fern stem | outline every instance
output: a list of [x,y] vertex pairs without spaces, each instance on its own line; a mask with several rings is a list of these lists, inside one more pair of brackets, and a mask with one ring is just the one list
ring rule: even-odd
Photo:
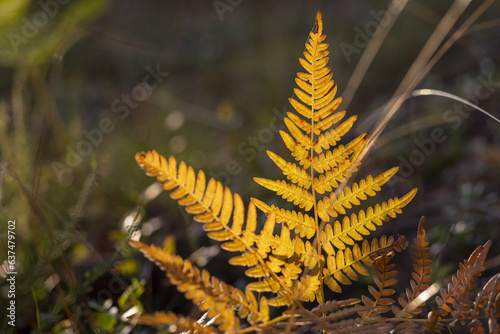
[[235,332],[241,334],[249,333],[257,330],[263,328],[261,327],[265,326],[280,322],[295,315],[291,314],[285,314],[283,315],[275,318],[266,322],[260,323],[246,328],[240,331]]
[[[316,229],[315,241],[317,244],[317,249],[318,259],[322,258],[321,257],[321,244],[319,238],[320,233],[318,215],[316,195],[314,184],[312,184],[311,189],[312,195],[313,195],[315,227]],[[319,294],[317,294],[317,298],[319,303],[324,303],[324,284],[323,279],[320,279],[320,285]],[[313,88],[311,98],[311,112],[313,116],[315,112],[314,102],[315,104],[315,91]],[[322,30],[322,21],[316,23],[316,31],[314,32],[318,34],[318,40],[321,36]],[[311,164],[310,169],[311,182],[315,181],[314,180],[314,171],[313,164]],[[314,145],[312,145],[310,149],[310,161],[313,161],[314,155]],[[319,260],[318,264],[319,268],[318,267],[319,275],[321,276],[323,264]],[[310,135],[311,137],[311,142],[314,143],[314,131],[311,131]],[[315,128],[314,127],[314,115],[311,119],[311,129]],[[315,71],[312,71],[311,84],[315,83],[314,82],[314,75]],[[314,48],[314,52],[317,53],[317,49],[318,43],[315,43]],[[320,19],[321,17],[320,11],[318,15]]]

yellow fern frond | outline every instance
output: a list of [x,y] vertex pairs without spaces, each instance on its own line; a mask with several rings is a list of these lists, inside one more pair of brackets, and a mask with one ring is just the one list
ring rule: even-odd
[[357,159],[361,151],[359,150],[354,152],[350,157],[343,160],[339,160],[336,167],[335,167],[323,174],[318,177],[315,177],[313,181],[313,190],[318,193],[322,194],[326,192],[332,192],[333,188],[337,188],[341,182],[345,181],[352,176],[351,175],[357,171],[357,167],[361,164]]
[[337,195],[333,193],[318,203],[318,215],[324,220],[328,222],[331,217],[335,218],[340,214],[342,215],[346,214],[345,208],[350,209],[354,205],[359,205],[361,204],[360,200],[367,200],[367,196],[375,196],[376,192],[381,190],[380,186],[384,184],[397,172],[398,168],[395,167],[381,174],[374,179],[371,175],[357,183],[354,183],[351,188],[347,186]]
[[395,245],[394,237],[383,236],[379,239],[373,238],[371,244],[364,238],[361,248],[358,243],[328,255],[326,264],[328,265],[323,269],[324,281],[333,292],[342,292],[340,284],[345,285],[350,285],[354,281],[359,280],[356,272],[363,275],[368,275],[369,273],[365,266],[373,267],[373,257],[378,254],[381,250],[385,250]]
[[271,180],[262,178],[253,178],[257,183],[270,190],[274,191],[288,201],[293,203],[301,208],[303,208],[307,211],[311,210],[314,205],[314,200],[312,194],[303,188],[294,185],[290,185],[285,181],[276,180],[276,181]]
[[[255,208],[250,203],[245,231],[242,230],[245,215],[243,201],[237,193],[233,195],[229,188],[224,188],[221,183],[212,178],[207,185],[204,171],[199,171],[197,177],[192,167],[189,167],[182,161],[177,168],[177,162],[173,156],[168,161],[155,151],[145,153],[137,153],[136,159],[140,167],[150,176],[156,176],[159,182],[163,182],[163,189],[174,191],[169,195],[181,205],[186,207],[186,211],[194,215],[194,220],[204,224],[204,230],[208,232],[208,236],[219,241],[233,240],[234,244],[228,243],[224,244],[227,249],[240,250],[245,247],[249,251],[257,238],[254,233],[256,224],[256,218]],[[233,222],[232,226],[228,226],[232,217]]]
[[[344,117],[346,113],[345,111],[341,111],[333,114],[326,118],[312,125],[300,117],[295,114],[291,113],[287,113],[288,118],[297,126],[308,134],[312,132],[317,135],[331,127],[332,125],[337,123]],[[330,78],[332,75],[330,73]]]
[[[316,29],[310,33],[303,58],[298,59],[306,72],[297,73],[296,83],[298,87],[294,89],[295,97],[288,99],[297,113],[288,113],[284,121],[288,131],[279,131],[284,143],[298,163],[291,163],[274,153],[268,152],[269,156],[282,171],[289,182],[259,178],[253,179],[260,185],[275,192],[307,213],[299,213],[268,205],[256,199],[252,199],[253,203],[267,215],[276,213],[276,223],[282,223],[290,230],[294,230],[297,236],[293,241],[296,255],[292,258],[309,270],[315,269],[324,270],[325,283],[335,291],[340,291],[340,284],[350,284],[352,280],[357,280],[357,273],[367,274],[368,270],[360,263],[371,264],[370,256],[372,249],[364,249],[363,253],[354,242],[364,240],[378,225],[400,213],[402,208],[415,196],[415,189],[400,199],[394,198],[345,217],[347,210],[359,205],[370,196],[374,196],[389,179],[397,172],[397,168],[391,169],[374,178],[370,175],[362,180],[335,192],[342,182],[346,182],[357,170],[360,163],[358,157],[365,147],[368,133],[362,134],[344,146],[338,143],[352,127],[358,116],[352,116],[341,122],[346,111],[335,112],[342,98],[335,98],[337,87],[333,80],[328,61],[328,45],[323,42],[321,12],[317,16]],[[271,302],[281,305],[289,303],[288,297],[281,294]],[[326,222],[343,215],[343,219],[332,224],[327,224],[321,232],[319,220]],[[274,271],[283,270],[285,265],[274,259]],[[326,262],[322,251],[328,255]],[[256,269],[250,273],[262,273]],[[375,252],[379,247],[374,245]],[[290,255],[290,245],[287,249]]]
[[[254,204],[250,202],[247,219],[246,227],[243,231],[244,211],[243,202],[238,194],[233,195],[229,188],[224,188],[221,183],[212,179],[205,185],[205,175],[201,170],[195,180],[195,172],[182,161],[177,168],[177,161],[172,156],[168,161],[155,151],[140,153],[135,156],[139,165],[150,176],[156,176],[166,190],[173,190],[171,196],[181,204],[187,204],[186,211],[195,215],[194,220],[204,224],[204,229],[209,237],[218,241],[226,241],[222,246],[225,250],[242,252],[242,254],[230,259],[229,264],[251,267],[246,272],[250,277],[265,277],[275,285],[281,286],[292,299],[297,300],[282,280],[275,275],[280,271],[285,261],[278,261],[276,255],[269,259],[270,252],[275,251],[281,239],[274,237],[275,214],[271,212],[259,236],[255,234],[256,222],[257,217]],[[232,216],[233,226],[228,226]]]
[[209,275],[207,271],[201,271],[187,260],[172,254],[165,250],[155,246],[148,246],[136,241],[130,240],[131,245],[137,248],[149,259],[158,265],[166,274],[171,283],[177,286],[178,290],[185,293],[186,298],[190,299],[203,311],[207,311],[210,318],[214,318],[215,323],[219,325],[221,329],[236,328],[239,326],[239,319],[235,314],[233,308],[240,307],[246,309],[242,312],[259,312],[254,305],[248,303],[242,291],[227,284]]
[[263,202],[255,198],[252,198],[252,203],[267,215],[269,215],[272,211],[276,212],[276,223],[285,223],[290,230],[294,229],[296,234],[297,234],[302,238],[306,237],[308,239],[312,238],[316,232],[316,228],[314,218],[300,212],[286,210],[278,208],[273,205],[269,206]]
[[236,214],[239,211],[243,210],[240,201],[235,198],[235,217],[233,219],[233,224],[232,228],[234,232],[240,234],[239,238],[232,241],[225,242],[220,246],[225,250],[234,252],[238,251],[242,252],[251,247],[255,243],[257,239],[257,235],[255,233],[257,219],[257,215],[255,205],[250,204],[247,214],[246,228],[243,232],[242,229],[244,220],[242,216]]
[[345,146],[341,145],[334,149],[321,154],[314,157],[312,161],[312,167],[316,172],[321,174],[326,171],[330,171],[334,168],[337,167],[339,162],[348,161],[349,155],[356,151],[360,151],[366,143],[366,138],[367,134],[363,134],[349,143]]
[[257,282],[248,283],[247,288],[253,291],[260,292],[276,292],[278,291],[280,287],[279,282],[278,282],[272,278],[265,278]]
[[415,195],[417,190],[414,189],[400,199],[397,198],[391,199],[387,202],[383,202],[382,205],[377,204],[374,208],[370,207],[366,210],[366,214],[362,209],[358,214],[351,214],[351,217],[344,216],[342,224],[337,220],[332,226],[327,224],[324,231],[320,233],[320,241],[323,248],[328,254],[334,253],[332,246],[340,250],[344,249],[348,245],[352,245],[356,241],[360,241],[372,231],[376,230],[376,225],[382,225],[383,221],[389,220],[389,217],[394,218],[397,214],[402,212],[401,209],[408,204]]
[[215,328],[209,325],[203,325],[199,324],[196,320],[181,316],[171,312],[157,312],[151,315],[140,315],[139,317],[128,320],[132,320],[137,321],[138,324],[153,326],[160,328],[164,328],[168,326],[169,331],[173,333],[181,333],[190,332],[202,334],[213,334],[220,333]]
[[305,275],[305,277],[302,277],[298,284],[297,288],[295,290],[298,299],[305,302],[314,301],[315,299],[316,293],[320,287],[320,274],[315,275]]
[[350,130],[358,116],[352,116],[338,127],[329,131],[322,133],[318,138],[316,142],[313,146],[314,151],[319,154],[324,150],[328,149],[332,146],[336,146],[337,142],[341,140],[342,136]]
[[279,156],[270,151],[266,151],[268,155],[282,171],[285,176],[293,183],[297,184],[300,188],[307,189],[311,186],[311,178],[307,172],[294,164],[288,162]]

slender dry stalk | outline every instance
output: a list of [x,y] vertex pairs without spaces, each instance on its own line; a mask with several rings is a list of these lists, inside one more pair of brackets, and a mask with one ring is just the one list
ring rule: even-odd
[[405,7],[409,0],[393,0],[389,6],[389,8],[385,13],[381,21],[379,22],[387,22],[387,24],[379,24],[374,34],[363,53],[350,78],[343,93],[342,107],[347,110],[360,84],[377,53],[397,19]]

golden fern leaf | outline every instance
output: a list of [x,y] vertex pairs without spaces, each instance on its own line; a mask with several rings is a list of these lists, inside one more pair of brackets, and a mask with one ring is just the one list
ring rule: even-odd
[[341,140],[342,136],[350,130],[357,118],[357,116],[352,116],[336,128],[324,133],[319,136],[312,147],[316,153],[320,153],[325,150],[327,150],[332,146],[336,146],[337,142]]
[[[345,187],[338,195],[333,193],[328,197],[326,197],[318,202],[318,214],[324,221],[329,221],[330,217],[336,218],[340,214],[344,215],[346,213],[345,208],[350,209],[354,205],[360,205],[360,200],[366,200],[367,196],[375,196],[376,192],[381,190],[380,186],[386,183],[397,171],[399,167],[395,167],[381,174],[374,179],[371,175],[357,183],[354,183],[352,187]],[[402,204],[405,204],[409,201],[402,200]]]
[[[406,298],[402,297],[398,299],[402,309],[393,305],[392,310],[396,317],[410,317],[421,313],[421,307],[425,305],[425,301],[415,304],[415,299],[424,291],[429,287],[429,284],[432,280],[431,274],[432,272],[430,256],[430,250],[428,246],[428,242],[425,239],[425,219],[423,216],[419,222],[417,238],[414,239],[413,251],[414,257],[414,262],[413,266],[414,270],[410,284],[411,290],[407,288],[406,291]],[[409,308],[411,303],[411,309]]]
[[209,318],[213,318],[215,322],[221,329],[236,328],[239,326],[239,319],[235,314],[233,308],[239,307],[244,308],[243,313],[260,313],[256,306],[248,302],[242,291],[216,279],[215,277],[211,277],[206,270],[201,271],[187,260],[185,260],[178,256],[171,254],[165,250],[155,246],[148,246],[136,241],[128,240],[132,245],[137,248],[149,259],[165,271],[167,277],[171,283],[177,286],[177,289],[185,294],[186,298],[192,300],[194,304],[198,305],[201,311],[206,311]]
[[[245,272],[251,277],[267,277],[268,281],[272,281],[272,286],[281,285],[286,292],[296,299],[285,283],[274,274],[280,271],[284,261],[279,261],[275,256],[267,260],[271,251],[278,247],[279,241],[274,235],[275,216],[270,214],[259,236],[255,234],[256,221],[257,217],[254,204],[250,203],[245,230],[242,229],[244,220],[244,207],[242,199],[236,192],[234,196],[228,187],[224,188],[221,183],[212,178],[207,185],[203,171],[199,171],[197,177],[193,169],[182,162],[177,167],[177,162],[173,156],[168,161],[155,151],[145,153],[137,153],[136,159],[140,167],[150,176],[156,176],[159,182],[163,182],[163,189],[172,190],[171,197],[186,207],[187,212],[195,215],[194,220],[204,224],[204,229],[209,237],[218,241],[227,241],[221,246],[228,251],[239,251],[244,254],[232,258],[229,262],[234,265],[252,267]],[[233,226],[228,226],[232,216]]]
[[393,249],[402,249],[399,245],[399,241],[395,242],[393,237],[382,236],[379,240],[374,238],[370,244],[365,238],[361,247],[356,242],[352,247],[350,246],[328,255],[326,263],[327,265],[323,270],[324,283],[333,291],[338,293],[342,292],[340,284],[349,285],[354,281],[359,280],[356,272],[365,276],[370,274],[364,265],[373,266],[373,258],[379,256],[381,251],[386,252]]
[[251,200],[255,205],[255,206],[261,210],[267,215],[274,211],[276,214],[276,223],[285,223],[288,228],[292,230],[294,229],[296,234],[303,238],[311,239],[316,233],[316,228],[314,219],[308,215],[301,212],[291,211],[278,208],[273,205],[269,206],[263,202],[255,198],[251,198]]
[[360,163],[357,158],[361,151],[357,150],[351,157],[347,158],[342,161],[338,161],[337,166],[331,170],[327,171],[323,174],[318,177],[315,177],[313,181],[313,189],[316,193],[321,194],[328,192],[332,192],[333,189],[339,187],[339,184],[345,181],[353,175],[357,171],[357,167]]
[[[341,99],[339,98],[335,100],[336,86],[331,78],[330,67],[326,66],[328,62],[328,44],[322,43],[326,36],[322,35],[323,23],[322,24],[321,12],[318,12],[316,21],[317,25],[315,31],[310,33],[310,37],[306,45],[306,50],[304,53],[304,58],[299,58],[301,64],[308,73],[298,73],[295,81],[300,88],[294,88],[295,95],[302,101],[299,102],[293,98],[289,99],[293,107],[303,116],[310,119],[313,119],[315,123],[324,119],[332,113],[340,103]],[[318,126],[313,124],[311,130],[314,132]]]
[[[298,60],[308,73],[297,73],[296,82],[299,88],[294,89],[295,94],[301,102],[293,98],[289,99],[290,103],[299,114],[310,121],[305,120],[299,116],[289,113],[285,123],[292,136],[282,130],[280,133],[285,143],[297,161],[307,169],[313,160],[312,152],[320,153],[336,143],[351,127],[357,117],[353,116],[336,128],[329,131],[325,131],[343,118],[345,112],[333,114],[341,100],[340,98],[335,99],[336,87],[332,79],[330,68],[326,66],[328,62],[328,44],[322,43],[325,37],[322,33],[323,22],[319,11],[316,19],[317,25],[316,30],[310,34],[303,57]],[[309,186],[312,177],[303,170],[293,173],[296,178],[309,176],[309,181],[304,180],[298,184],[301,188],[304,184],[306,190]],[[272,184],[267,183],[261,184],[266,187],[276,187]],[[298,193],[302,193],[304,189],[299,189]],[[283,166],[283,161],[277,166]],[[288,171],[284,174],[288,176]],[[311,210],[311,206],[306,210]]]
[[264,187],[274,191],[288,201],[293,203],[301,208],[303,208],[307,211],[311,210],[314,205],[314,199],[312,194],[302,187],[294,185],[290,185],[285,181],[276,180],[276,181],[256,177],[254,179],[256,182]]
[[[332,225],[326,225],[325,231],[322,231],[320,235],[320,242],[324,250],[329,254],[335,254],[334,247],[340,250],[345,249],[346,245],[353,245],[355,241],[360,241],[364,239],[363,235],[368,236],[370,232],[375,230],[377,225],[382,225],[383,221],[389,220],[389,217],[395,217],[396,214],[401,212],[401,208],[407,205],[416,194],[416,189],[413,189],[412,191],[400,199],[396,198],[389,200],[389,202],[383,202],[382,205],[377,204],[375,208],[369,207],[365,213],[362,209],[357,215],[353,213],[350,218],[346,216],[343,218],[342,225],[338,220]],[[318,209],[322,207],[318,204]]]
[[[284,181],[255,178],[256,182],[307,212],[288,211],[274,206],[269,206],[256,199],[252,199],[253,203],[267,215],[275,213],[277,222],[296,232],[296,237],[292,241],[297,255],[292,258],[309,270],[316,269],[322,272],[322,279],[333,291],[341,291],[339,284],[350,284],[352,280],[358,280],[357,273],[367,275],[368,271],[362,263],[371,264],[370,255],[379,249],[377,245],[362,252],[359,246],[353,246],[356,241],[363,241],[376,227],[397,214],[415,196],[416,188],[400,199],[395,198],[376,206],[344,218],[341,224],[338,220],[332,225],[326,224],[324,231],[319,231],[320,221],[329,222],[331,217],[336,218],[376,193],[397,172],[397,168],[391,169],[374,178],[369,176],[357,183],[334,192],[342,183],[348,180],[360,164],[358,157],[365,146],[367,134],[362,134],[346,145],[339,145],[339,141],[352,127],[358,117],[352,116],[342,122],[345,111],[335,112],[342,98],[335,98],[337,87],[332,78],[332,74],[328,62],[328,44],[323,42],[326,36],[322,35],[323,26],[321,12],[317,13],[316,28],[309,36],[303,58],[298,59],[306,72],[297,73],[296,83],[298,87],[293,90],[296,97],[288,99],[297,113],[288,113],[284,121],[288,131],[279,131],[284,143],[298,163],[291,163],[274,153],[268,152],[269,156],[282,171],[288,180]],[[283,268],[283,264],[276,260],[275,273]],[[284,303],[287,298],[279,296],[279,304]],[[318,195],[324,195],[323,199],[317,200]],[[316,236],[314,240],[302,240],[304,237],[311,239]],[[326,262],[322,252],[327,254]],[[257,269],[250,273],[261,272]]]
[[316,275],[304,275],[298,283],[298,287],[294,290],[296,294],[298,299],[306,302],[315,300],[315,292],[319,289],[320,285],[320,275],[318,274]]
[[307,172],[296,165],[288,162],[282,158],[271,151],[267,151],[268,155],[282,171],[285,176],[292,182],[296,184],[304,189],[308,189],[311,184],[311,178]]
[[327,171],[331,171],[333,168],[337,167],[340,161],[346,161],[350,154],[360,150],[363,148],[367,141],[367,134],[362,134],[362,135],[353,140],[344,146],[340,145],[334,149],[313,157],[312,163],[307,166],[303,166],[307,169],[310,165],[317,173],[323,173]]
[[[179,205],[185,206],[187,212],[195,215],[194,220],[205,224],[204,229],[212,239],[220,241],[233,240],[222,245],[227,249],[237,251],[250,250],[258,237],[254,234],[256,223],[256,214],[254,206],[250,204],[247,218],[246,229],[242,233],[242,228],[244,221],[244,207],[242,199],[237,193],[233,195],[228,188],[224,189],[221,183],[212,178],[206,183],[205,174],[200,170],[196,176],[193,168],[188,166],[182,161],[177,168],[177,162],[173,156],[168,161],[155,151],[146,153],[142,152],[136,155],[136,160],[140,167],[145,170],[148,176],[156,176],[159,182],[163,182],[163,188],[167,190],[174,190],[170,196],[178,201]],[[233,215],[233,227],[228,226],[230,220]]]
[[[213,223],[206,227],[209,230],[223,230],[232,231],[227,225],[233,209],[232,203],[233,199],[232,195],[228,188],[224,190],[222,184],[212,179],[206,185],[206,179],[203,171],[199,171],[197,177],[192,167],[189,167],[182,161],[177,168],[177,162],[173,156],[168,161],[154,150],[147,153],[141,152],[136,155],[136,160],[140,167],[145,170],[148,176],[157,176],[158,181],[163,183],[162,187],[166,190],[174,190],[170,195],[173,199],[178,200],[179,204],[186,207],[186,211],[195,215],[195,220],[202,223]],[[241,210],[235,210],[235,220],[242,221]],[[235,194],[235,203],[242,203],[241,199],[238,194]],[[237,237],[235,232],[233,237]]]
[[215,328],[209,325],[203,325],[199,324],[196,320],[181,316],[171,312],[156,312],[155,314],[149,315],[141,315],[137,318],[129,318],[129,320],[133,320],[140,324],[148,325],[153,326],[160,328],[164,328],[168,326],[169,332],[174,333],[181,333],[190,332],[202,334],[212,334],[219,333]]
[[319,254],[313,246],[310,241],[306,240],[305,242],[299,238],[294,239],[295,245],[295,252],[297,255],[295,260],[301,263],[302,265],[310,270],[314,268],[318,263],[322,265],[324,262],[323,256]]

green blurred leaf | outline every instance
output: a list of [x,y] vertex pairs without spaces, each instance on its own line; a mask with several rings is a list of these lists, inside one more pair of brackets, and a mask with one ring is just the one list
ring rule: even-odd
[[117,321],[117,319],[112,315],[106,312],[97,312],[96,315],[95,321],[96,325],[106,330],[110,330],[116,325]]
[[123,311],[135,306],[139,307],[142,310],[144,310],[142,303],[139,300],[140,296],[144,293],[145,289],[144,288],[145,281],[140,281],[134,277],[131,284],[123,294],[119,297],[118,302],[119,308]]
[[[13,6],[3,5],[10,8],[10,14],[6,14],[4,20],[0,22],[0,32],[4,37],[0,42],[0,64],[16,67],[28,64],[33,65],[42,64],[48,61],[56,54],[63,55],[68,48],[84,36],[81,30],[85,25],[99,17],[105,11],[107,0],[89,0],[65,5],[57,3],[57,6],[50,7],[50,10],[38,4],[28,13],[19,5],[17,11]],[[46,21],[39,21],[44,17]]]
[[133,275],[137,273],[139,266],[138,262],[134,259],[127,259],[122,261],[121,261],[115,266],[115,270],[121,274],[126,275]]
[[0,27],[2,27],[13,24],[23,16],[26,12],[30,1],[28,0],[0,0]]

